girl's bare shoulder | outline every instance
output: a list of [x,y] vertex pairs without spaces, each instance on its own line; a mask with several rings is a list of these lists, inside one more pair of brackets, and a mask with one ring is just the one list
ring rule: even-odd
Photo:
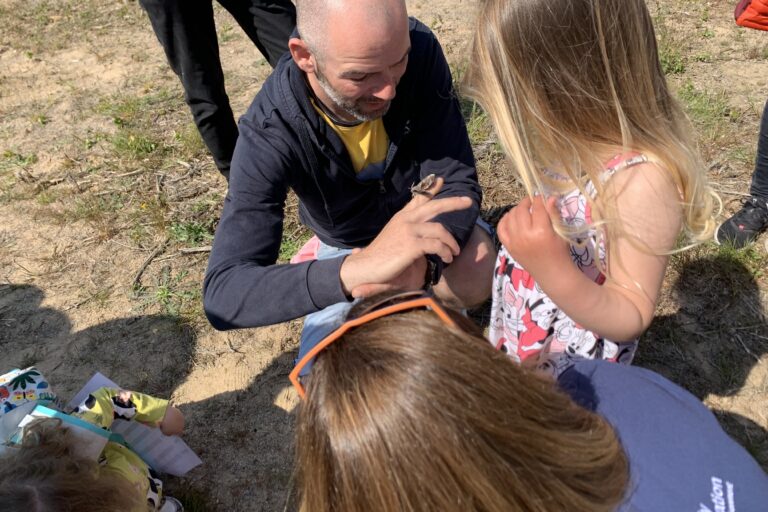
[[622,209],[627,205],[639,207],[644,210],[650,207],[671,207],[679,210],[681,200],[677,184],[672,174],[660,164],[650,158],[612,173],[604,183],[604,196],[616,201],[616,206]]

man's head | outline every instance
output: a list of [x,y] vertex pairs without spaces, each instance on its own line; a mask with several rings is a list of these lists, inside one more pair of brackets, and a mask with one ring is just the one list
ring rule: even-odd
[[404,0],[297,0],[297,23],[301,39],[294,38],[289,41],[289,47],[294,60],[305,73],[316,96],[337,116],[346,121],[377,119],[386,113],[396,93],[395,89],[406,68],[410,44],[407,15]]

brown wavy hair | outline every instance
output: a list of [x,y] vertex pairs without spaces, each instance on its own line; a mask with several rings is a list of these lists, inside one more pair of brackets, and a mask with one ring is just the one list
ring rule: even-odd
[[480,337],[445,325],[432,312],[416,311],[381,318],[352,330],[317,357],[307,384],[307,394],[298,411],[296,441],[296,472],[301,511],[469,511],[506,512],[512,510],[597,512],[614,510],[623,499],[628,483],[627,458],[611,426],[602,417],[575,404],[568,396],[557,390],[551,379],[522,369]]
[[128,481],[123,478],[100,471],[98,462],[77,456],[72,450],[69,431],[61,426],[60,419],[40,419],[26,427],[21,447],[11,451],[10,455],[0,458],[0,511],[9,512],[133,512],[140,510],[145,502]]

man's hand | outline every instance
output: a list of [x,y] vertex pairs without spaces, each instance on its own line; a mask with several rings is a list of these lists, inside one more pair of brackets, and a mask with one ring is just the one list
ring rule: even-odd
[[340,271],[341,283],[346,293],[354,297],[362,297],[392,289],[418,289],[423,285],[426,268],[425,255],[430,254],[438,255],[445,263],[450,263],[460,250],[458,244],[450,233],[440,224],[431,220],[442,213],[469,208],[472,203],[471,199],[464,197],[456,197],[434,200],[429,199],[442,187],[442,179],[438,179],[428,194],[417,195],[399,212],[395,214],[371,244],[365,248],[354,252],[345,259]]
[[512,257],[534,277],[541,276],[543,272],[557,272],[561,265],[573,265],[567,242],[554,231],[553,222],[560,222],[560,216],[556,206],[556,198],[551,196],[545,200],[539,195],[532,199],[527,197],[505,215],[498,224],[497,230],[499,239]]
[[[416,260],[398,275],[385,284],[364,284],[356,287],[352,290],[350,295],[355,298],[362,298],[393,290],[417,290],[423,287],[427,268],[427,262],[425,256]],[[357,253],[362,249],[356,249]]]

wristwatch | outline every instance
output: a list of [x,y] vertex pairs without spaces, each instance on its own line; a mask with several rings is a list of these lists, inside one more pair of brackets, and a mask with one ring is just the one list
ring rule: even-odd
[[425,279],[423,289],[428,290],[439,282],[442,274],[443,266],[443,261],[436,255],[428,254],[430,255],[426,255],[427,266],[425,274]]

